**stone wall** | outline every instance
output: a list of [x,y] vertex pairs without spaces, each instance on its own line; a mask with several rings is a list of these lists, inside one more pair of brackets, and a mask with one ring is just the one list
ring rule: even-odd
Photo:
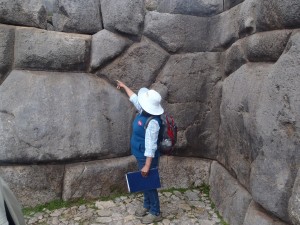
[[[125,189],[124,173],[135,168],[134,159],[129,156],[130,125],[135,113],[126,95],[115,88],[116,79],[122,80],[136,91],[143,86],[154,88],[162,94],[165,110],[175,116],[179,129],[175,157],[162,158],[161,169],[164,187],[186,187],[208,182],[211,186],[211,196],[224,218],[233,225],[264,224],[300,224],[299,192],[300,138],[300,2],[296,0],[283,1],[277,0],[213,0],[78,0],[74,1],[50,0],[0,0],[0,174],[10,185],[24,206],[44,203],[55,199],[92,198]],[[184,178],[181,184],[176,181],[178,176]]]

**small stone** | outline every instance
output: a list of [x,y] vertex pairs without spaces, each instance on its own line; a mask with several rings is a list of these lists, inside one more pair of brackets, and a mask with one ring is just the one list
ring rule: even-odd
[[80,221],[81,219],[81,217],[75,217],[74,220],[76,221]]
[[82,206],[79,206],[78,210],[81,211],[85,210],[86,208],[86,206],[84,205],[80,205]]
[[105,209],[101,210],[98,210],[97,213],[100,217],[110,217],[112,215],[111,211],[107,210],[103,210]]
[[108,223],[112,222],[112,218],[110,217],[98,217],[97,219],[96,217],[96,222],[99,223]]

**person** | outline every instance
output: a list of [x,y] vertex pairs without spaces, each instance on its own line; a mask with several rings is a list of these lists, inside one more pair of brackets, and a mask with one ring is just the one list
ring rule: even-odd
[[8,186],[0,176],[0,225],[25,225],[25,220],[23,216],[21,206],[17,200],[13,193],[9,188]]
[[[137,109],[138,113],[134,120],[132,125],[133,127],[131,137],[131,151],[137,160],[138,168],[141,172],[143,176],[147,176],[150,169],[158,167],[160,154],[158,150],[159,131],[162,123],[160,116],[164,111],[161,105],[161,95],[156,91],[145,88],[141,88],[136,94],[122,82],[117,80],[117,88],[119,89],[123,88],[129,97],[129,99]],[[143,207],[139,208],[135,213],[136,217],[142,218],[142,224],[147,224],[161,221],[162,217],[160,209],[160,203],[157,189],[144,191],[144,200]],[[149,117],[153,117],[149,122],[145,130],[145,124]]]

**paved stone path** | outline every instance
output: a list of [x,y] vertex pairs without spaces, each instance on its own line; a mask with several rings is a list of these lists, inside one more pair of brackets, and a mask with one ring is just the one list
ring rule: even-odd
[[[132,195],[117,198],[113,200],[105,201],[96,201],[86,204],[67,208],[63,208],[52,211],[46,210],[25,217],[27,225],[44,225],[48,224],[53,225],[100,225],[104,224],[111,225],[140,225],[141,223],[140,219],[136,218],[134,215],[135,210],[142,205],[142,194],[130,194]],[[211,203],[207,195],[203,194],[197,189],[191,189],[183,192],[177,191],[159,192],[161,205],[161,209],[164,220],[155,224],[159,225],[220,225],[221,221],[215,212],[211,207]]]

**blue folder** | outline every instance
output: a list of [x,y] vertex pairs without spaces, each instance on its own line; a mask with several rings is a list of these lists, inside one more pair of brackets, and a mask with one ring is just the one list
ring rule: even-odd
[[128,189],[128,190],[130,193],[137,192],[141,192],[147,190],[156,189],[161,187],[161,185],[159,175],[158,168],[153,168],[155,169],[150,169],[147,177],[143,177],[141,174],[141,171],[130,172],[126,174],[126,178]]

